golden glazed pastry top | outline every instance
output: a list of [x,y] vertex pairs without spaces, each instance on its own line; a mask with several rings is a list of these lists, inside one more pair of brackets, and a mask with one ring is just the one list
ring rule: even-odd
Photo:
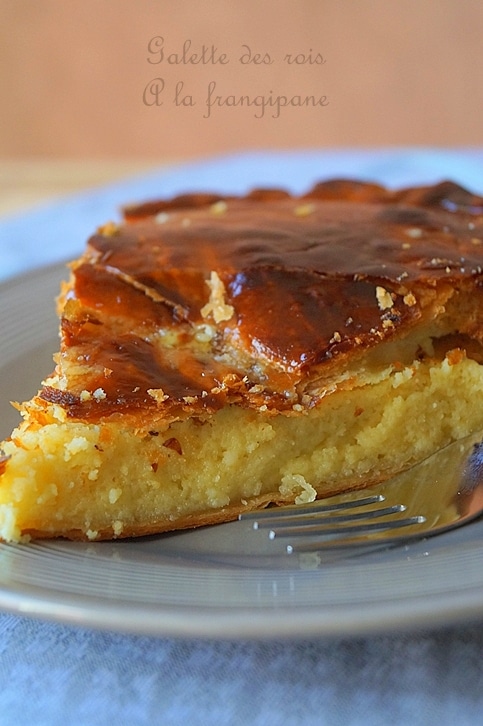
[[[377,185],[341,180],[320,183],[299,198],[279,190],[257,190],[242,198],[196,193],[127,208],[123,224],[107,224],[89,239],[86,254],[72,266],[72,277],[60,300],[62,343],[56,376],[43,387],[41,399],[61,405],[71,417],[91,420],[121,412],[159,409],[178,417],[188,410],[213,410],[231,400],[259,408],[269,404],[281,409],[313,404],[323,391],[308,397],[309,385],[383,343],[405,338],[422,323],[438,317],[455,291],[476,297],[475,310],[483,309],[483,199],[448,181],[435,186],[391,191]],[[481,321],[473,311],[459,331],[479,341]]]

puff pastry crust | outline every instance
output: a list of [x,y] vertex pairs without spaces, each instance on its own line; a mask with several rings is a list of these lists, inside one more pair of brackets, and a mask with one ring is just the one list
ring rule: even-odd
[[70,276],[58,297],[61,343],[54,372],[32,400],[20,406],[24,420],[0,448],[0,536],[6,540],[58,536],[93,539],[142,535],[226,521],[249,508],[310,499],[326,494],[373,484],[401,471],[446,443],[483,426],[483,199],[451,182],[393,191],[372,183],[330,179],[297,198],[282,190],[256,190],[243,197],[193,193],[125,208],[123,222],[105,224],[89,240],[82,256],[70,265]]

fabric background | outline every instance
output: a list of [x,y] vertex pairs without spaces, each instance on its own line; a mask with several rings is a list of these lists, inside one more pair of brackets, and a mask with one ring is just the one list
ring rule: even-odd
[[53,726],[83,724],[95,726],[112,722],[121,726],[135,724],[243,726],[291,726],[298,723],[307,726],[476,726],[483,712],[483,628],[478,626],[394,636],[303,642],[247,643],[162,639],[86,631],[80,628],[42,623],[21,617],[6,616],[0,617],[0,723],[7,725],[30,724]]

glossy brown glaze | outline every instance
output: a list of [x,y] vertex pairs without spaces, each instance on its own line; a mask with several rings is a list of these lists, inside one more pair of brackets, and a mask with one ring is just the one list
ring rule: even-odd
[[[62,319],[62,352],[59,370],[68,380],[64,391],[46,386],[42,398],[60,403],[74,416],[87,417],[106,415],[115,410],[161,408],[177,411],[195,404],[201,410],[211,410],[231,400],[259,407],[267,402],[292,406],[302,382],[326,367],[391,339],[404,337],[431,310],[431,316],[455,288],[480,294],[483,262],[483,200],[449,181],[435,186],[391,191],[377,185],[341,180],[320,183],[304,196],[295,198],[281,190],[257,190],[242,198],[206,194],[188,195],[127,208],[123,225],[108,224],[91,238],[85,255],[73,268],[72,284],[65,297]],[[228,310],[217,323],[204,310],[210,296],[208,281],[214,270],[222,285],[222,301]],[[77,360],[83,367],[80,373],[72,368]],[[210,325],[208,339],[203,339],[205,325]],[[98,394],[91,399],[84,391]]]

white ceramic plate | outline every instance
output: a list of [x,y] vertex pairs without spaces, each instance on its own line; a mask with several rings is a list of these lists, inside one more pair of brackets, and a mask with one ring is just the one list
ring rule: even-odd
[[[476,522],[466,527],[434,538],[389,550],[308,558],[265,553],[258,555],[253,539],[236,523],[196,531],[125,541],[86,544],[50,541],[21,545],[0,545],[0,609],[88,626],[165,636],[281,638],[357,634],[446,624],[483,617],[483,522]],[[0,285],[0,439],[6,437],[18,418],[8,401],[29,398],[52,367],[51,356],[58,346],[54,299],[65,267],[56,264]]]

